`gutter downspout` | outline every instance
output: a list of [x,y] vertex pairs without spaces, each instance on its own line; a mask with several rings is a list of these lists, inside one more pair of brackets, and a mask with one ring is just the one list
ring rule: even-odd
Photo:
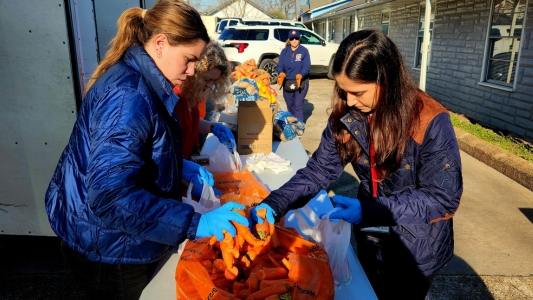
[[431,4],[431,0],[426,0],[425,16],[424,23],[424,33],[422,47],[422,53],[420,71],[419,87],[422,91],[426,91],[426,84],[428,64],[428,56],[429,44],[430,36],[429,36],[431,12],[432,11]]

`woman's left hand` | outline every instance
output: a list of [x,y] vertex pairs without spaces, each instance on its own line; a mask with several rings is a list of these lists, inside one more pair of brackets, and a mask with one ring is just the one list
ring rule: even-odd
[[220,123],[215,123],[213,127],[212,133],[217,137],[222,144],[227,144],[227,143],[231,144],[231,149],[236,149],[236,143],[233,134],[229,128]]
[[[202,193],[203,187],[204,182],[210,186],[214,186],[214,180],[212,174],[206,169],[198,164],[188,160],[183,159],[183,165],[182,176],[185,181],[192,183],[194,187],[192,191],[192,195],[196,197],[200,197]],[[220,196],[221,192],[213,188],[215,195]]]

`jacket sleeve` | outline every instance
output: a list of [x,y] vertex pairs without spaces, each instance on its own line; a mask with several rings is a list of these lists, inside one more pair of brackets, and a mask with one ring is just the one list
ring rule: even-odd
[[280,218],[290,210],[302,207],[314,197],[321,190],[327,188],[329,184],[337,180],[345,169],[337,149],[329,121],[328,126],[323,132],[319,146],[307,163],[306,167],[299,170],[290,180],[277,190],[271,192],[269,196],[262,201],[272,207],[276,213],[276,218]]
[[284,60],[285,54],[287,48],[285,46],[280,53],[279,59],[277,65],[277,70],[278,74],[282,72],[286,72],[284,64],[285,64]]
[[363,220],[360,227],[382,225],[389,226],[415,224],[427,224],[449,219],[453,216],[458,208],[463,189],[461,165],[459,148],[453,128],[447,113],[441,113],[432,120],[426,131],[423,143],[420,147],[419,161],[417,163],[416,184],[412,187],[407,188],[401,192],[388,197],[380,196],[376,198],[360,199],[363,216]]
[[309,51],[307,50],[309,49],[305,48],[305,53],[302,64],[302,68],[300,72],[300,73],[304,78],[309,75],[310,71],[311,64]]
[[136,91],[128,88],[117,88],[107,92],[106,100],[99,104],[90,120],[91,130],[91,145],[87,172],[88,196],[90,208],[95,216],[108,227],[148,240],[171,245],[177,245],[188,238],[194,238],[200,215],[195,213],[192,206],[177,200],[158,197],[140,187],[138,183],[142,180],[142,170],[152,157],[151,148],[156,141],[151,141],[152,132],[156,123],[153,109],[148,101]]

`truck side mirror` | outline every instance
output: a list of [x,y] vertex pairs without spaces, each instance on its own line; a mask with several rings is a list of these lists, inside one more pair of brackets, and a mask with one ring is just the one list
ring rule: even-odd
[[325,40],[321,40],[321,45],[323,46],[327,45],[326,44]]

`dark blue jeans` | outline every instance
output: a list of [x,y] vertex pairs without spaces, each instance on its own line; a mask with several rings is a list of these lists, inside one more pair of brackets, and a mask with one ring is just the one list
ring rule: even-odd
[[100,300],[107,299],[139,299],[143,290],[147,285],[151,279],[156,266],[157,262],[146,264],[110,264],[94,262],[70,248],[62,242],[61,245],[61,251],[72,273],[90,299]]

